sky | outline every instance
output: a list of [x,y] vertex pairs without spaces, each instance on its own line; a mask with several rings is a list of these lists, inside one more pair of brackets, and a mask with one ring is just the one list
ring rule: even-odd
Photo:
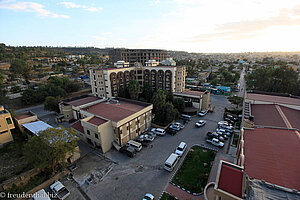
[[300,0],[194,0],[64,0],[36,0],[30,1],[0,0],[0,43],[15,46],[72,46],[83,47],[90,46],[102,48],[108,47],[139,48],[148,48],[174,50],[203,53],[261,52],[280,51],[300,51]]

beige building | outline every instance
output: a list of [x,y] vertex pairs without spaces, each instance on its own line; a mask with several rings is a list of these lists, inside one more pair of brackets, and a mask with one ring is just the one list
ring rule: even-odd
[[1,105],[0,106],[0,147],[4,144],[8,143],[13,141],[13,137],[11,133],[11,129],[14,129],[15,127],[10,113]]
[[202,92],[200,91],[186,90],[182,92],[178,92],[174,93],[174,97],[180,97],[184,98],[185,102],[191,102],[193,107],[197,109],[197,111],[204,110],[208,110],[210,106],[210,92],[208,91]]
[[147,66],[128,67],[120,68],[110,68],[94,69],[90,69],[90,77],[92,89],[92,93],[96,96],[101,98],[106,97],[104,98],[116,97],[120,89],[125,87],[129,84],[130,80],[136,79],[142,87],[146,82],[151,86],[154,91],[159,89],[166,90],[174,92],[183,92],[185,88],[186,66],[159,66],[157,62],[152,62],[147,64]]
[[37,117],[37,115],[30,111],[28,112],[22,113],[17,115],[17,116],[14,117],[16,124],[17,128],[18,126],[19,128],[23,133],[24,131],[23,127],[22,125],[27,123],[34,122],[40,120]]
[[110,100],[104,101],[81,109],[80,112],[81,119],[72,125],[72,127],[77,133],[80,138],[87,143],[96,147],[101,148],[104,153],[108,151],[112,146],[114,142],[117,146],[122,146],[128,142],[129,140],[134,139],[145,131],[145,129],[151,126],[152,113],[153,105],[151,104],[137,101],[121,98],[117,98]]

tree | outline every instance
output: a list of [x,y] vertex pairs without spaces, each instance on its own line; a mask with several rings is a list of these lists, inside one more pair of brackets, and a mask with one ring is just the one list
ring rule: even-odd
[[164,116],[165,122],[169,123],[173,121],[174,119],[178,118],[179,114],[178,110],[174,108],[173,104],[171,102],[167,102],[165,105],[164,110],[165,118]]
[[183,98],[175,98],[173,103],[175,108],[181,113],[184,112],[185,107],[185,103]]
[[66,155],[74,152],[74,151],[77,146],[77,142],[78,138],[76,137],[76,133],[71,129],[66,129],[62,127],[57,128],[49,128],[43,131],[39,131],[39,136],[33,136],[24,146],[24,154],[27,160],[32,163],[35,168],[40,168],[42,169],[51,166],[52,172],[55,173],[58,165],[59,164],[63,166],[66,164]]
[[219,79],[215,78],[211,81],[211,85],[217,86],[216,85],[218,84],[218,80]]
[[128,85],[128,89],[130,96],[131,99],[137,100],[139,95],[140,90],[140,86],[138,82],[134,79],[130,81]]
[[20,59],[16,59],[12,61],[10,68],[10,72],[19,77],[21,77],[22,76],[28,83],[28,80],[30,76],[31,67],[29,65],[25,60]]
[[166,101],[169,102],[173,103],[173,95],[172,91],[169,91],[165,90],[166,96]]
[[231,96],[227,98],[229,99],[228,100],[233,104],[237,105],[237,108],[243,104],[243,100],[245,100],[241,97],[235,96]]
[[4,78],[1,72],[0,73],[0,104],[3,104],[3,102],[5,99],[6,91],[4,87],[3,82]]
[[57,113],[61,112],[60,111],[59,106],[60,99],[59,97],[55,97],[50,96],[46,97],[46,99],[44,103],[44,108],[45,110],[54,111]]
[[165,109],[166,99],[166,95],[164,91],[160,89],[158,91],[154,93],[152,101],[153,105],[153,112],[155,115],[155,121],[159,123],[163,124],[165,120]]
[[153,92],[151,87],[149,83],[145,83],[143,89],[142,96],[145,100],[146,98],[146,101],[150,103],[153,96]]

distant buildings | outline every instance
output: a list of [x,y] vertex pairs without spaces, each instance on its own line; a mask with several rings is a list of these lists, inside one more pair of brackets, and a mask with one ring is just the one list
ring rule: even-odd
[[130,66],[134,66],[135,62],[142,63],[140,64],[145,65],[148,60],[156,60],[160,62],[166,59],[167,57],[167,52],[166,50],[152,49],[132,49],[119,48],[115,49],[110,49],[108,55],[109,53],[110,62],[115,63],[118,61],[122,60],[126,62],[129,62]]
[[1,105],[0,106],[0,146],[1,146],[5,144],[13,141],[13,137],[11,133],[11,129],[14,129],[15,127],[10,113]]
[[148,61],[146,66],[114,68],[90,69],[90,77],[92,89],[92,93],[96,96],[103,98],[112,97],[116,97],[120,89],[125,87],[129,84],[130,80],[136,79],[142,87],[146,83],[148,83],[154,91],[159,89],[166,90],[174,92],[183,92],[185,88],[186,66],[166,66],[158,65],[158,62],[154,61]]

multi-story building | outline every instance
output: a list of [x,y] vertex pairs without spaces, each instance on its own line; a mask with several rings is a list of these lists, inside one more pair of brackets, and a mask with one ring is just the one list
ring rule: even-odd
[[11,133],[11,129],[14,129],[15,127],[10,113],[1,105],[0,106],[0,146],[2,146],[2,145],[13,141],[13,137]]
[[[100,102],[91,104],[91,101],[87,107],[83,103],[79,111],[80,120],[74,123],[72,127],[77,133],[81,140],[82,140],[89,144],[99,148],[105,153],[112,147],[113,143],[118,146],[122,146],[132,139],[134,139],[141,134],[145,132],[145,129],[151,126],[153,104],[152,104],[121,98],[116,98],[109,100],[103,100]],[[61,107],[61,111],[64,112],[63,107],[66,105],[62,104]]]
[[109,52],[109,57],[112,63],[122,60],[130,63],[130,66],[135,66],[133,65],[137,62],[142,64],[143,66],[149,60],[156,60],[160,62],[161,61],[165,60],[167,56],[167,52],[166,50],[152,49],[132,49],[118,48],[116,49],[110,49]]
[[101,97],[116,97],[120,88],[126,87],[132,79],[136,79],[142,87],[146,82],[151,86],[154,91],[160,89],[166,90],[174,92],[183,92],[185,88],[186,66],[161,66],[154,64],[146,66],[133,67],[121,68],[113,68],[91,69],[90,72],[90,77],[92,89],[92,93],[96,96]]

